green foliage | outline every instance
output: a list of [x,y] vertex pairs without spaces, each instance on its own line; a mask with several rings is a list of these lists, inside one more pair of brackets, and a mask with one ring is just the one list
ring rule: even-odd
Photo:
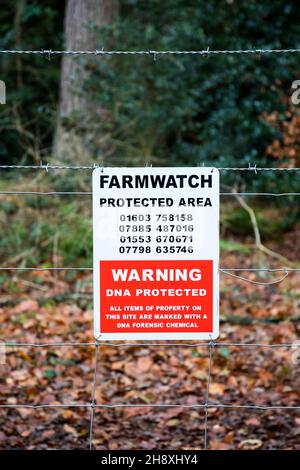
[[[207,164],[243,166],[253,161],[262,165],[266,163],[265,148],[276,136],[275,132],[262,118],[262,113],[278,109],[284,110],[279,97],[289,95],[291,82],[296,77],[300,62],[298,56],[273,55],[269,56],[236,55],[203,57],[195,56],[159,56],[154,61],[152,56],[105,58],[98,62],[98,69],[89,83],[91,92],[103,107],[108,109],[111,120],[106,124],[115,144],[114,162],[129,164],[144,163],[150,160],[155,164],[176,165],[186,165]],[[208,1],[164,0],[143,1],[125,0],[119,23],[99,34],[99,38],[106,34],[117,48],[132,50],[194,50],[203,49],[276,48],[297,45],[299,12],[294,2],[271,1],[229,2]]]
[[[282,212],[281,212],[279,218],[279,211],[273,210],[271,214],[265,207],[251,206],[254,211],[262,240],[279,239],[287,227],[283,222],[283,219],[289,220],[289,216]],[[226,230],[228,233],[239,236],[246,236],[248,235],[253,236],[253,227],[248,213],[241,207],[227,206],[225,210],[223,210],[222,221],[222,231]],[[223,243],[223,249],[229,251],[236,251],[233,246],[231,250],[231,242],[225,241]],[[239,245],[237,244],[234,241],[234,245]],[[238,246],[237,247],[236,246],[238,252],[239,250]],[[242,251],[242,247],[240,247],[240,251]]]
[[42,212],[37,208],[15,206],[14,213],[1,213],[0,225],[3,236],[0,241],[0,259],[4,260],[3,264],[8,264],[8,259],[12,263],[17,263],[24,266],[51,266],[55,264],[67,266],[92,266],[92,232],[90,207],[73,202],[56,201],[48,211],[45,207]]
[[221,239],[220,242],[220,248],[221,252],[233,252],[245,254],[249,254],[251,252],[250,247],[242,243],[236,242],[232,240],[225,240]]

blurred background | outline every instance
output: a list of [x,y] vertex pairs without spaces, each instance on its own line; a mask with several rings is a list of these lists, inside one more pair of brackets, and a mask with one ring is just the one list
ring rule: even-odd
[[[299,106],[292,103],[292,83],[299,78],[300,54],[285,54],[194,56],[141,56],[52,56],[0,54],[0,79],[6,83],[6,104],[0,106],[0,164],[68,163],[79,165],[93,162],[110,166],[133,166],[149,164],[157,166],[181,166],[214,165],[219,167],[270,166],[299,166],[300,125]],[[2,1],[0,49],[4,49],[143,50],[179,50],[271,48],[292,48],[297,46],[300,13],[295,2],[279,0],[260,2],[254,0],[239,2],[233,0],[215,1],[184,0],[148,1],[123,0],[51,1],[42,3],[28,0]],[[251,173],[222,173],[222,191],[297,191],[298,183],[294,173],[261,173],[258,178]],[[88,172],[65,172],[37,176],[24,172],[2,172],[1,185],[5,190],[10,183],[20,189],[40,185],[56,190],[78,190],[91,186]],[[295,199],[276,199],[271,206],[282,209],[280,221],[273,219],[271,224],[263,223],[261,229],[275,236],[294,225],[299,213],[298,204],[290,204],[287,212],[286,203]],[[6,197],[3,201],[5,211],[14,227],[12,239],[0,243],[6,254],[15,253],[17,240],[22,246],[23,210],[14,219],[11,199]],[[241,233],[249,230],[249,216],[239,209],[225,214],[223,229]],[[61,241],[68,245],[68,254],[62,249],[66,261],[81,254],[89,258],[91,244],[84,235],[84,243],[88,248],[73,246],[81,241]],[[59,202],[56,215],[65,220],[77,211],[72,206],[74,201],[69,198]],[[45,224],[30,226],[29,237],[36,236],[44,238],[52,229]],[[89,231],[89,223],[81,217],[76,228],[80,233]],[[27,198],[26,205],[43,206],[50,202]],[[270,200],[255,198],[253,204],[269,204]],[[37,259],[29,260],[33,263],[42,261],[37,253]],[[265,219],[260,207],[258,217]],[[58,202],[52,198],[51,204]]]
[[[219,166],[247,166],[249,162],[271,165],[286,163],[290,166],[297,164],[297,117],[297,110],[291,103],[291,83],[299,77],[299,55],[213,56],[160,57],[155,60],[151,56],[91,57],[52,57],[2,54],[0,74],[7,86],[7,105],[1,107],[1,163],[38,163],[42,160],[102,161],[106,164],[143,165],[148,162],[161,165],[195,165],[209,162]],[[300,13],[295,2],[278,0],[261,2],[182,0],[139,0],[49,1],[44,3],[29,0],[1,1],[1,49],[61,49],[176,50],[278,48],[293,48],[299,39],[298,25]],[[58,126],[73,137],[65,142]]]
[[[0,105],[0,165],[38,165],[42,162],[62,165],[157,166],[278,167],[300,167],[300,106],[292,98],[294,81],[300,78],[300,54],[183,55],[155,56],[148,55],[90,56],[5,54],[0,53],[0,78],[6,85],[6,104]],[[90,196],[19,194],[15,192],[91,191],[91,171],[0,169],[0,263],[2,267],[42,267],[45,271],[35,272],[0,270],[0,338],[15,341],[92,341],[92,281],[90,272],[46,270],[55,267],[92,267],[92,235]],[[0,0],[0,50],[153,50],[280,49],[299,47],[300,9],[295,1],[221,0],[56,0],[40,2],[31,0]],[[221,192],[250,192],[256,194],[248,197],[221,196],[221,267],[226,268],[299,268],[299,195],[268,196],[260,194],[299,192],[299,171],[249,172],[223,171],[221,175]],[[203,399],[207,382],[208,350],[197,345],[193,348],[136,348],[114,349],[103,345],[96,400],[105,403],[197,402]],[[221,337],[224,341],[289,343],[297,340],[299,329],[299,276],[295,270],[280,284],[259,286],[221,275]],[[44,350],[13,348],[7,353],[6,371],[1,378],[1,402],[10,404],[73,401],[89,401],[93,351],[55,348]],[[288,349],[256,350],[225,347],[216,350],[211,392],[215,401],[292,405],[298,403],[299,373]],[[96,410],[95,448],[203,448],[204,412],[182,409],[158,410],[150,409]],[[5,448],[80,448],[86,445],[89,416],[84,410],[35,410],[1,409],[0,447]],[[300,422],[295,412],[244,412],[210,409],[210,448],[299,448]],[[267,283],[280,278],[283,273],[242,272],[247,279]]]

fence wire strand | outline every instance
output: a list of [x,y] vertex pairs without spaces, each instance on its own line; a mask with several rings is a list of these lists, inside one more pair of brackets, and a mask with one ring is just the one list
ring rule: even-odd
[[[214,403],[212,402],[206,405],[205,403],[186,404],[176,403],[178,404],[170,403],[165,403],[153,404],[149,403],[133,404],[128,403],[124,404],[95,404],[93,408],[104,409],[114,409],[137,408],[171,408],[194,409],[204,408],[215,409],[247,409],[267,411],[272,410],[300,410],[300,405],[266,405],[244,404],[236,404]],[[59,404],[0,404],[0,409],[8,408],[9,409],[15,408],[44,409],[51,408],[55,409],[64,408],[91,408],[91,403],[69,403],[63,404]]]
[[[257,285],[266,286],[278,284],[282,282],[287,278],[290,273],[300,272],[300,268],[279,268],[275,269],[267,268],[225,268],[219,268],[219,272],[221,273],[243,281],[244,282]],[[24,272],[45,271],[53,272],[70,271],[88,271],[93,272],[93,268],[81,267],[39,267],[0,267],[0,271]],[[268,272],[270,273],[281,272],[285,273],[281,277],[272,281],[258,281],[244,277],[234,273],[239,271],[246,272]]]
[[213,352],[213,348],[215,344],[212,340],[209,345],[209,362],[208,369],[207,386],[205,400],[205,408],[204,429],[204,450],[207,450],[208,440],[208,422],[209,402],[210,393],[211,377],[212,368]]
[[99,359],[99,343],[95,341],[95,351],[94,370],[93,375],[92,392],[90,410],[90,421],[89,442],[89,450],[92,450],[93,444],[93,432],[94,418],[96,401],[95,400],[96,395],[97,379],[98,357]]
[[[69,195],[74,196],[80,195],[85,196],[91,196],[93,192],[89,191],[68,191],[70,192],[62,191],[46,191],[48,192],[42,191],[0,191],[0,195],[5,195],[3,196],[12,195],[24,195],[49,196],[53,196],[58,195],[65,196]],[[271,192],[219,192],[220,196],[225,197],[234,197],[238,196],[249,197],[275,197],[296,196],[300,196],[300,192],[269,193]]]
[[[189,343],[182,342],[178,343],[167,342],[167,343],[162,342],[158,343],[149,341],[145,342],[135,341],[137,342],[125,342],[121,343],[105,341],[83,342],[60,342],[38,343],[17,342],[4,340],[3,343],[6,347],[16,348],[21,347],[34,347],[38,348],[49,347],[69,347],[73,346],[84,347],[96,346],[115,347],[119,348],[124,347],[142,347],[146,346],[151,347],[202,347],[209,347],[212,342],[204,342],[206,341]],[[220,342],[214,341],[214,347],[251,347],[274,348],[279,348],[294,347],[296,343],[251,343],[229,342]]]
[[[15,267],[6,266],[0,267],[0,271],[93,271],[93,267]],[[218,270],[224,274],[229,274],[229,272],[238,272],[236,271],[245,272],[270,272],[268,273],[285,272],[291,273],[296,272],[300,272],[300,268],[288,268],[284,267],[276,268],[270,268],[266,267],[258,268],[239,267],[233,268],[222,267]]]

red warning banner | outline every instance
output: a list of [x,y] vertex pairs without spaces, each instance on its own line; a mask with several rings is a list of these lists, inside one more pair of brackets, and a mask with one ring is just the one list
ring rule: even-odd
[[143,333],[177,333],[186,332],[195,333],[200,332],[211,333],[213,329],[213,260],[106,260],[100,262],[100,317],[101,333],[122,333],[126,332]]

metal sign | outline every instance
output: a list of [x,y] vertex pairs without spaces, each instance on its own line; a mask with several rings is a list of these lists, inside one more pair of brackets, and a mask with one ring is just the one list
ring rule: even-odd
[[219,171],[214,168],[147,168],[96,168],[93,173],[94,288],[94,330],[96,339],[111,340],[159,340],[214,339],[218,336],[219,322],[219,288],[218,273],[219,251]]

